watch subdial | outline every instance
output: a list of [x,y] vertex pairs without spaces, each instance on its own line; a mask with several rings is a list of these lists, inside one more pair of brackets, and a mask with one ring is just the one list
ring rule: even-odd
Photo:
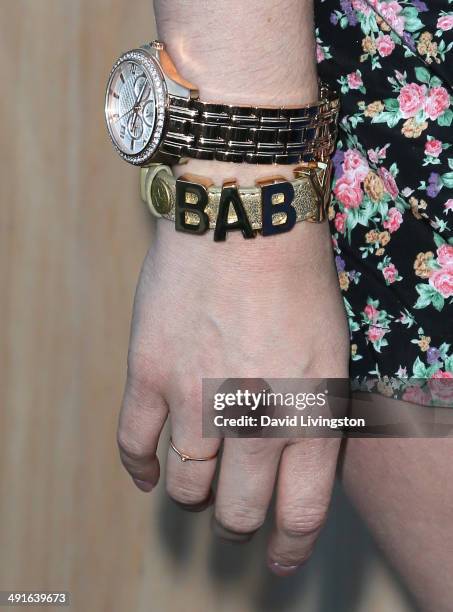
[[154,126],[155,118],[155,110],[156,112],[154,100],[150,99],[152,100],[147,101],[143,108],[143,119],[145,123],[147,126],[152,128]]
[[134,113],[129,118],[127,125],[128,133],[132,139],[137,140],[141,138],[143,134],[143,123],[142,118],[138,115]]
[[149,96],[150,92],[150,87],[147,78],[142,74],[136,78],[134,85],[134,92],[137,100],[141,102],[146,100]]

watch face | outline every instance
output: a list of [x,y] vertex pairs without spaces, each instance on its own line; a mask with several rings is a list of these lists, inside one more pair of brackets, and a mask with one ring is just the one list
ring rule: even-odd
[[164,131],[166,90],[164,81],[158,64],[151,56],[140,50],[129,52],[120,57],[112,69],[107,86],[105,105],[106,120],[109,133],[115,147],[123,159],[137,165],[143,165],[149,161],[158,147]]

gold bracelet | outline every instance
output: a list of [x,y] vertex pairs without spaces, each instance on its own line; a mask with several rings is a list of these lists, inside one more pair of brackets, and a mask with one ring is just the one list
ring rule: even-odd
[[[301,164],[294,169],[294,180],[289,181],[282,177],[272,177],[260,179],[254,187],[242,187],[231,181],[221,186],[214,185],[212,181],[204,177],[186,174],[178,180],[183,183],[195,183],[204,187],[207,193],[207,203],[203,210],[209,220],[209,228],[215,230],[223,191],[226,187],[235,187],[252,229],[260,231],[263,227],[262,188],[273,184],[272,204],[276,206],[276,212],[272,214],[272,225],[276,226],[285,223],[287,214],[278,210],[278,205],[282,204],[284,196],[283,186],[291,185],[294,195],[290,205],[295,209],[296,221],[322,222],[325,218],[330,196],[331,160],[324,162],[310,162]],[[161,164],[154,164],[141,170],[140,179],[141,196],[153,215],[176,221],[177,181],[169,167]],[[197,204],[197,197],[192,191],[187,191],[184,198],[185,212],[185,222],[189,225],[197,225],[200,216],[197,211],[191,212],[190,208]],[[228,226],[237,220],[237,214],[229,208],[227,220]],[[282,193],[278,192],[278,185],[282,185]]]

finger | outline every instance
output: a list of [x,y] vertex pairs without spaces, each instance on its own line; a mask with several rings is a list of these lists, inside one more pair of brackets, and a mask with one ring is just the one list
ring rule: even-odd
[[171,421],[172,441],[177,450],[185,456],[196,458],[208,458],[202,461],[187,460],[182,462],[180,455],[170,446],[168,451],[166,484],[168,494],[171,498],[185,509],[193,511],[200,511],[206,508],[212,501],[211,486],[217,463],[217,455],[221,440],[202,438],[201,419],[201,389],[192,389],[183,394],[179,393],[173,397],[170,409]]
[[285,443],[285,440],[253,439],[235,439],[229,438],[224,441],[224,446],[220,473],[216,496],[214,528],[215,533],[225,539],[236,541],[247,541],[258,528],[263,524],[272,495],[280,456]]
[[160,469],[156,453],[160,434],[168,414],[168,408],[162,396],[156,392],[150,378],[147,374],[147,366],[129,368],[119,421],[117,438],[121,461],[139,489],[149,493],[159,480]]
[[279,467],[276,508],[276,524],[270,539],[268,550],[268,565],[273,572],[279,575],[287,575],[293,573],[309,556],[326,518],[334,480],[340,439],[311,439],[293,443],[284,449]]

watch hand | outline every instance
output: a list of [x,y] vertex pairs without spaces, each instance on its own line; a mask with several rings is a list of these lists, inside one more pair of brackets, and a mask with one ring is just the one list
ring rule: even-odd
[[147,83],[145,78],[144,83],[134,105],[134,109],[135,111],[133,120],[132,125],[132,132],[135,128],[135,126],[138,115],[138,110],[137,105],[139,105],[143,96]]
[[119,121],[127,115],[134,110],[134,107],[133,107],[127,111],[120,116],[112,122],[115,123]]
[[134,106],[140,104],[141,100],[147,84],[146,77],[145,80],[140,92],[137,98]]

